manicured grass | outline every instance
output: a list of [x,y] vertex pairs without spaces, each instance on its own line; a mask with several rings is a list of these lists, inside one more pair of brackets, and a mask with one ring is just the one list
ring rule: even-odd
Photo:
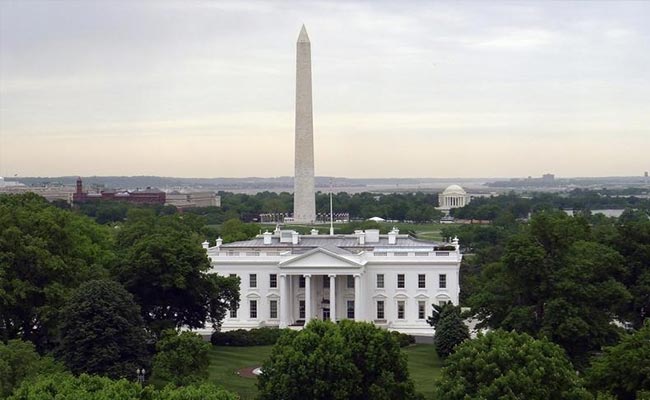
[[408,366],[410,375],[415,384],[416,391],[423,394],[426,399],[433,399],[434,380],[439,377],[443,363],[438,357],[432,344],[420,344],[408,347],[402,350],[408,355]]
[[240,369],[255,366],[260,366],[262,363],[270,354],[272,346],[235,347],[221,346],[212,346],[210,354],[209,380],[229,390],[239,394],[242,400],[254,399],[257,394],[257,378],[250,378],[240,377],[237,373]]
[[[236,372],[243,368],[261,365],[270,354],[272,346],[237,347],[213,346],[210,353],[210,381],[220,385],[226,389],[238,393],[243,400],[254,399],[257,393],[256,378],[246,378],[238,376]],[[442,363],[436,355],[433,345],[419,344],[403,349],[408,357],[408,365],[410,374],[415,384],[417,391],[423,393],[427,399],[432,399],[433,380],[438,377]]]

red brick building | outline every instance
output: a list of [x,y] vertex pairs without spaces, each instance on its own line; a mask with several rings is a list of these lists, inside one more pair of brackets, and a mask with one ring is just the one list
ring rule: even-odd
[[83,191],[83,186],[82,179],[79,177],[76,182],[76,190],[73,196],[73,203],[82,203],[91,200],[125,201],[126,202],[140,204],[165,204],[166,200],[166,193],[154,188],[148,188],[143,190],[127,191],[115,191],[111,190],[103,191],[100,193],[89,193]]

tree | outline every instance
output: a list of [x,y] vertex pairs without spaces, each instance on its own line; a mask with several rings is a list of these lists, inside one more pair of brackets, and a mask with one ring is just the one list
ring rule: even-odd
[[614,343],[618,337],[618,329],[610,322],[618,316],[618,312],[631,296],[620,281],[625,274],[624,260],[616,251],[592,240],[589,226],[584,219],[567,217],[564,213],[541,213],[533,216],[529,227],[509,239],[504,254],[499,261],[483,267],[478,286],[469,301],[483,326],[525,332],[538,337],[546,336],[562,346],[577,365],[584,366],[590,353],[600,350],[601,346]]
[[0,341],[0,398],[6,398],[13,392],[14,388],[18,387],[22,381],[32,378],[40,374],[63,371],[62,366],[55,363],[51,357],[42,357],[37,353],[34,345],[30,342],[14,339],[5,344]]
[[438,314],[437,322],[435,317],[431,317],[428,321],[435,329],[434,344],[437,354],[443,358],[452,353],[455,347],[470,337],[468,328],[462,319],[460,313],[460,308],[450,303],[443,307]]
[[545,339],[537,340],[526,334],[498,330],[468,341],[457,347],[455,352],[448,357],[440,378],[435,384],[434,398],[447,400],[490,399],[591,399],[590,395],[582,386],[571,364],[560,347]]
[[117,380],[112,380],[106,377],[83,375],[77,377],[67,374],[56,374],[52,375],[43,375],[31,382],[24,382],[8,400],[44,400],[63,399],[86,400],[237,400],[240,396],[209,384],[194,385],[178,388],[168,386],[158,391],[152,386],[142,387],[137,383],[123,379]]
[[149,330],[157,336],[164,329],[186,326],[192,328],[203,328],[208,321],[216,328],[220,326],[229,308],[239,300],[239,283],[237,279],[208,273],[211,267],[206,252],[201,246],[201,238],[197,233],[202,227],[202,223],[193,216],[188,218],[175,215],[157,217],[151,213],[144,213],[139,210],[131,210],[128,223],[120,229],[117,239],[121,261],[113,271],[116,278],[132,294],[141,308],[143,318]]
[[589,387],[595,390],[603,390],[615,395],[619,399],[625,400],[639,398],[638,391],[650,391],[650,319],[640,330],[625,336],[620,343],[612,347],[606,347],[602,355],[594,358],[591,366],[586,375]]
[[154,356],[153,365],[153,373],[155,377],[171,382],[177,385],[186,385],[207,379],[208,375],[209,360],[208,353],[211,346],[198,335],[190,332],[177,333],[175,330],[166,330],[163,334],[156,346],[158,353]]
[[87,218],[49,205],[43,198],[31,193],[17,195],[0,195],[0,272],[0,337],[3,341],[19,338],[33,342],[39,350],[52,349],[56,343],[56,328],[60,310],[71,290],[77,287],[81,282],[106,275],[105,267],[111,264],[114,259],[110,231]]
[[60,345],[56,352],[74,374],[84,373],[104,375],[113,378],[133,377],[135,369],[148,365],[147,336],[139,308],[133,300],[133,296],[117,283],[109,280],[95,280],[83,284],[73,293],[63,311],[60,332],[61,336]]
[[405,358],[400,351],[399,345],[389,332],[380,329],[371,324],[343,320],[339,324],[313,320],[300,332],[288,331],[280,338],[274,347],[270,357],[262,366],[263,374],[259,377],[258,384],[261,399],[369,399],[411,399],[416,398],[412,381],[409,377]]
[[625,320],[631,322],[636,329],[642,328],[643,320],[650,317],[650,218],[646,212],[625,210],[615,227],[615,232],[612,238],[607,238],[604,242],[617,250],[625,259],[625,263],[628,271],[623,281],[632,295],[632,301],[626,304],[624,310]]

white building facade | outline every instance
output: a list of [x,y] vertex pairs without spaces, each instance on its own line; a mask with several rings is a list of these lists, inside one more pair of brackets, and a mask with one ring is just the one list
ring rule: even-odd
[[439,205],[438,209],[445,211],[449,211],[450,209],[455,208],[463,207],[471,201],[471,197],[466,192],[463,188],[458,185],[449,185],[443,192],[439,194]]
[[240,278],[240,298],[239,307],[230,311],[222,326],[223,330],[256,328],[266,326],[283,328],[292,327],[299,329],[308,321],[314,319],[338,321],[344,319],[372,322],[387,329],[420,336],[433,336],[433,330],[425,320],[431,315],[431,305],[450,302],[459,304],[459,270],[462,257],[457,242],[442,244],[424,241],[402,234],[395,229],[386,235],[380,235],[378,230],[358,231],[351,235],[320,235],[313,231],[311,235],[300,235],[293,231],[278,230],[274,233],[267,232],[251,240],[225,244],[217,242],[217,246],[207,248],[212,266],[211,272]]

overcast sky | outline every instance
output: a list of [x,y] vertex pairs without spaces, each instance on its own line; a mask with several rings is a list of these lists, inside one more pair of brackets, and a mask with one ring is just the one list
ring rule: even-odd
[[352,177],[443,177],[536,176],[548,172],[561,176],[640,175],[650,168],[650,2],[646,1],[387,2],[125,1],[0,1],[0,176],[108,175],[155,175],[192,177],[293,175],[295,44],[302,22],[306,24],[312,44],[316,174]]

